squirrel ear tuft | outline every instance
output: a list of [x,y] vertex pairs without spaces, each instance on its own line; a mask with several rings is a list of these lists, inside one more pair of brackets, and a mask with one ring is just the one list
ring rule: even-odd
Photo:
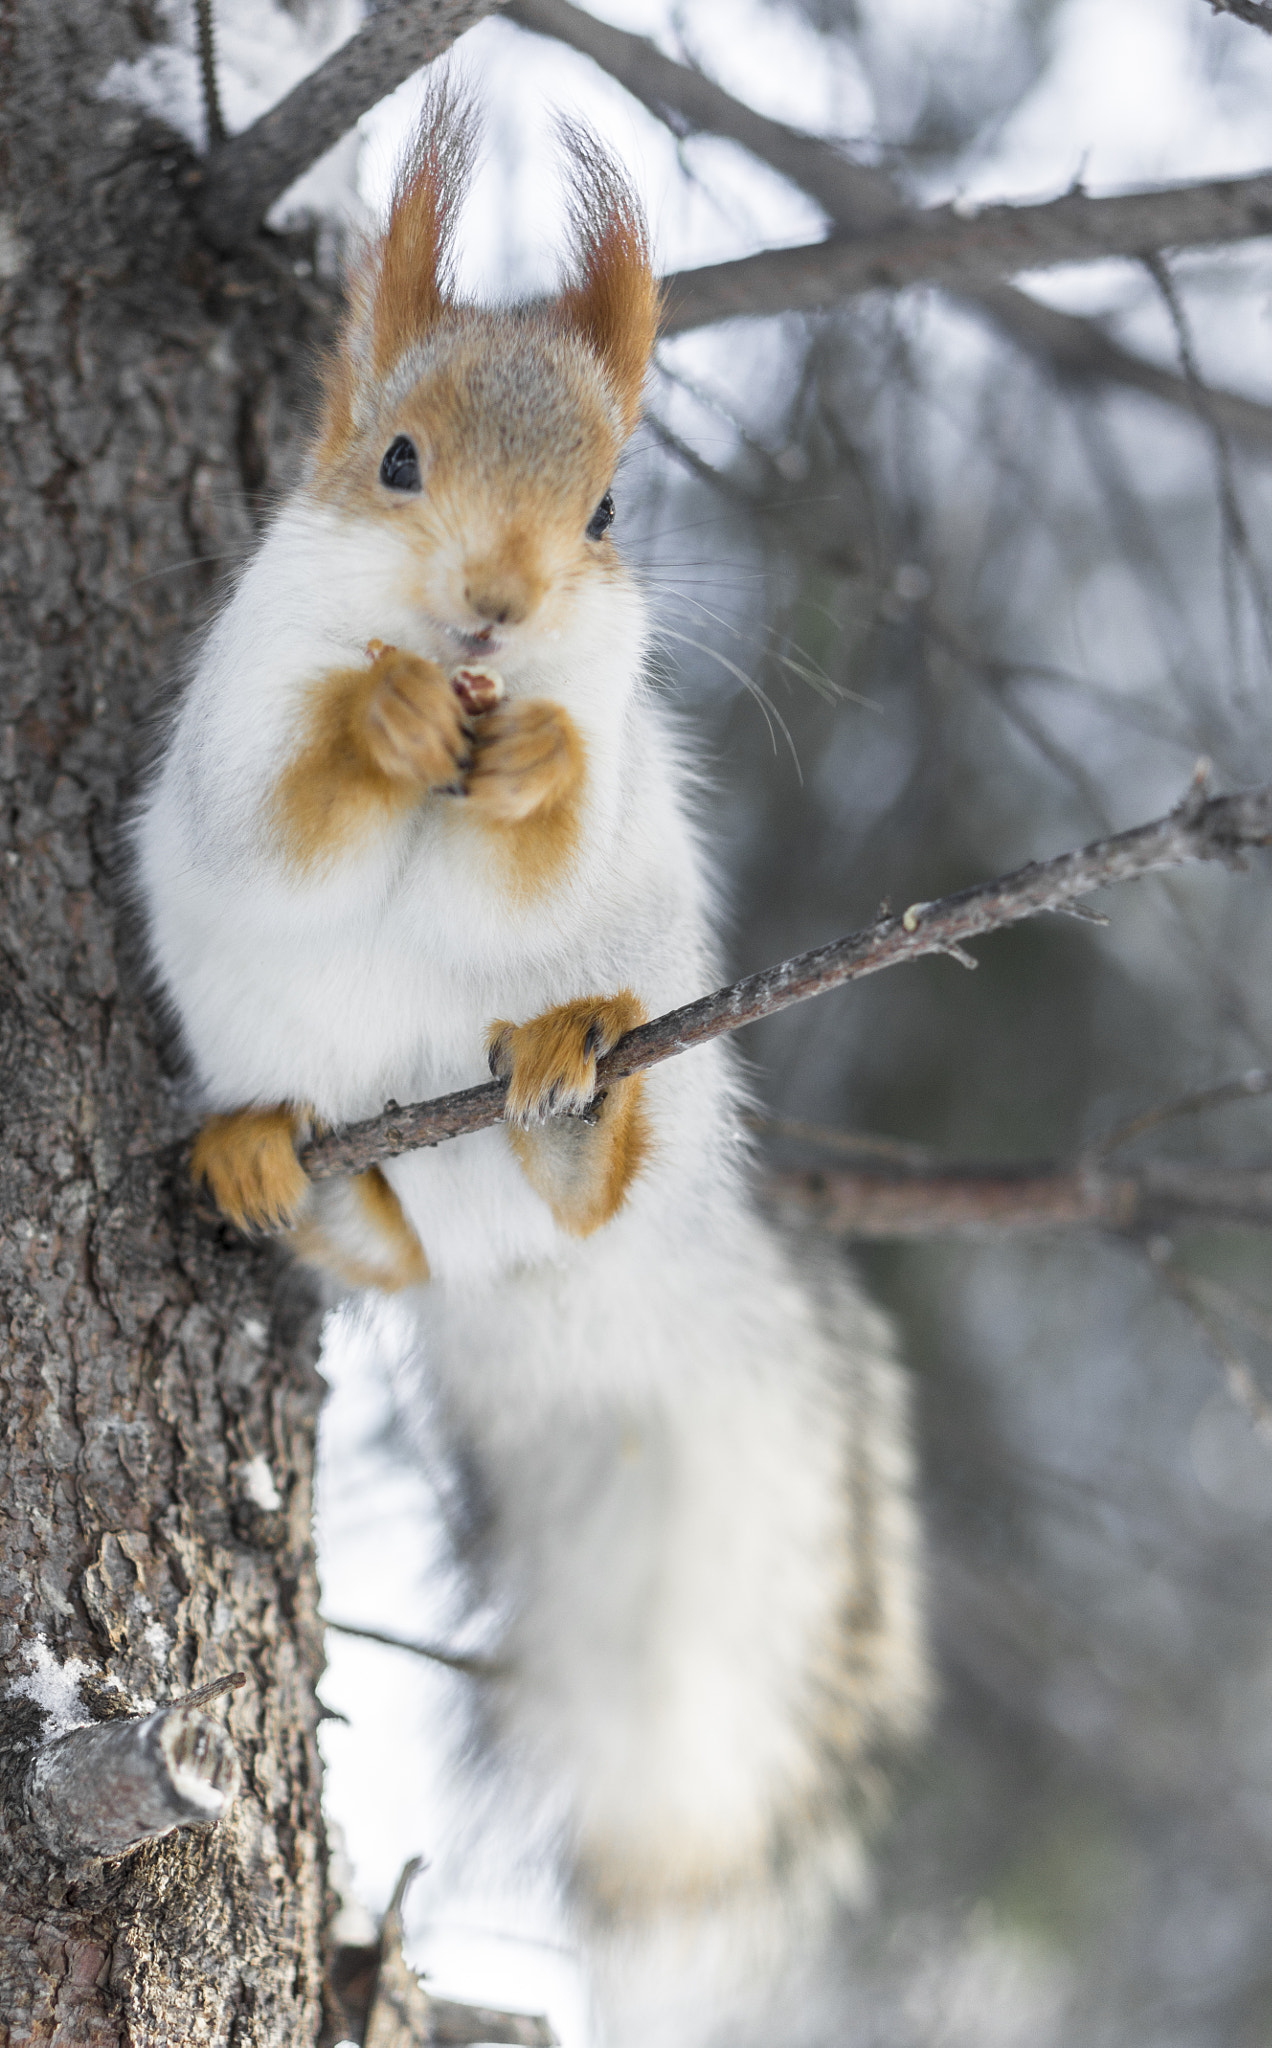
[[657,333],[663,298],[653,270],[648,232],[641,204],[624,172],[593,131],[581,123],[562,120],[558,130],[569,157],[573,188],[570,213],[574,244],[573,277],[560,294],[556,307],[564,323],[579,333],[599,359],[619,408],[624,436],[634,429],[640,414],[644,378]]
[[336,446],[351,432],[360,388],[374,387],[388,375],[409,345],[429,332],[450,300],[453,288],[451,251],[456,220],[471,174],[479,139],[479,124],[470,93],[452,76],[442,76],[430,87],[414,137],[400,159],[387,226],[378,240],[370,244],[347,278],[348,308],[337,351],[327,365],[325,416],[321,438],[323,448]]
[[430,90],[413,140],[400,161],[387,229],[372,254],[368,296],[373,338],[372,368],[377,379],[389,373],[409,344],[429,331],[453,295],[451,249],[457,216],[471,175],[479,138],[479,119],[468,91],[452,77],[443,76]]

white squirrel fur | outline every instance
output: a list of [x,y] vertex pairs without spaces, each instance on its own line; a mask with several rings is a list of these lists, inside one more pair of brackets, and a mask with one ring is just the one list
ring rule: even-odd
[[[764,1917],[851,1883],[888,1756],[921,1731],[929,1697],[905,1388],[887,1327],[827,1249],[792,1247],[753,1207],[733,1059],[718,1043],[663,1063],[646,1077],[651,1153],[616,1217],[586,1239],[567,1235],[527,1180],[501,1127],[391,1161],[383,1168],[427,1254],[432,1280],[408,1295],[432,1412],[481,1503],[476,1572],[502,1624],[494,1649],[507,1674],[484,1685],[479,1714],[492,1764],[551,1820],[566,1887],[595,1925],[668,1925],[681,1915]],[[647,619],[641,591],[623,571],[581,579],[547,631],[535,616],[500,633],[493,654],[509,698],[548,697],[567,709],[586,745],[587,781],[577,856],[563,876],[528,902],[499,887],[452,821],[464,798],[432,794],[393,824],[304,871],[288,865],[269,830],[269,803],[313,677],[361,662],[375,638],[452,667],[469,643],[414,602],[401,533],[322,500],[306,481],[281,506],[203,644],[136,825],[136,856],[157,981],[177,1014],[206,1110],[296,1102],[334,1125],[485,1080],[491,1020],[525,1021],[566,1000],[632,989],[652,1017],[718,984],[713,891],[696,838],[678,736],[646,679]],[[477,315],[515,380],[519,329],[505,316]],[[310,1198],[334,1230],[348,1226],[348,1194],[328,1183]],[[429,373],[426,348],[397,377]]]

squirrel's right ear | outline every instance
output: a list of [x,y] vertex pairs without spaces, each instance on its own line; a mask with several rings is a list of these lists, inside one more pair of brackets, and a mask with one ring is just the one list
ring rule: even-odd
[[663,298],[653,267],[647,226],[641,204],[623,171],[592,130],[580,123],[561,121],[559,131],[568,153],[573,186],[570,214],[574,237],[574,275],[558,298],[557,307],[566,324],[579,332],[599,359],[619,409],[623,435],[629,434],[639,420],[645,375],[656,338]]
[[373,395],[413,342],[423,339],[450,301],[453,288],[451,250],[456,220],[472,170],[479,137],[479,121],[469,94],[451,78],[443,77],[429,91],[415,135],[399,165],[388,222],[383,235],[371,245],[348,279],[348,308],[337,350],[327,365],[325,413],[321,437],[323,450],[337,448],[355,428],[360,391]]

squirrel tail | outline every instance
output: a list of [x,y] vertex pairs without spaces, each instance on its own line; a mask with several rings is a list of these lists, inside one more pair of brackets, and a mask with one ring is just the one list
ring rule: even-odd
[[493,1649],[498,1671],[478,1695],[477,1746],[504,1817],[516,1809],[522,1840],[550,1841],[580,1925],[606,1955],[711,1942],[735,1959],[783,1950],[864,1878],[864,1843],[886,1807],[892,1762],[924,1729],[930,1697],[906,1391],[885,1320],[865,1302],[831,1252],[797,1258],[757,1219],[739,1210],[726,1237],[662,1268],[657,1291],[638,1285],[639,1262],[621,1260],[586,1288],[571,1287],[569,1271],[526,1274],[464,1313],[450,1373],[444,1296],[433,1297],[425,1341],[439,1372],[445,1429],[473,1491],[468,1559],[482,1611],[503,1616]]

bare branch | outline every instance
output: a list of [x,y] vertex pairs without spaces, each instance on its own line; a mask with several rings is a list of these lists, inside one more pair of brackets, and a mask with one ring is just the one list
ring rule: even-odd
[[1151,1108],[1116,1127],[1093,1148],[1093,1156],[1099,1160],[1147,1131],[1184,1116],[1207,1112],[1241,1101],[1246,1101],[1272,1092],[1272,1074],[1260,1069],[1252,1069],[1240,1077]]
[[362,2035],[365,2048],[458,2048],[463,2044],[520,2044],[520,2048],[556,2048],[556,2036],[543,2017],[475,2007],[431,1996],[406,1961],[403,1952],[402,1908],[408,1887],[421,1865],[415,1858],[403,1868],[382,1924],[378,1952],[374,1957],[374,1985]]
[[589,57],[676,133],[711,132],[737,142],[814,198],[840,227],[857,231],[875,228],[911,214],[914,208],[885,172],[854,163],[832,145],[762,115],[698,72],[663,55],[650,40],[612,26],[564,0],[507,0],[506,17],[529,30],[562,41]]
[[1215,13],[1227,13],[1244,22],[1262,29],[1265,33],[1272,34],[1272,5],[1266,4],[1266,0],[1210,0],[1211,11]]
[[234,1670],[215,1679],[174,1701],[168,1703],[167,1711],[179,1710],[184,1711],[208,1704],[230,1692],[243,1689],[248,1683],[248,1673]]
[[[526,29],[556,38],[588,56],[676,133],[709,132],[735,141],[813,198],[839,229],[852,234],[875,230],[914,216],[916,211],[898,183],[884,170],[854,162],[832,144],[760,115],[700,72],[664,56],[651,41],[604,23],[564,0],[508,0],[507,16]],[[1062,378],[1122,384],[1195,414],[1197,403],[1184,378],[1121,347],[1094,322],[1044,305],[1007,283],[988,281],[955,294]],[[1272,447],[1272,408],[1236,394],[1220,391],[1207,394],[1211,417],[1226,433]]]
[[353,37],[254,124],[217,148],[207,161],[197,208],[204,232],[217,248],[228,254],[246,245],[259,230],[271,205],[290,184],[356,123],[359,117],[410,75],[439,56],[470,27],[501,4],[501,0],[388,0]]
[[25,1781],[27,1810],[57,1862],[70,1865],[85,1857],[116,1858],[141,1843],[182,1827],[215,1825],[228,1810],[239,1788],[239,1763],[231,1740],[216,1723],[180,1704],[141,1719],[123,1718],[78,1728],[39,1747],[33,1758]]
[[493,1660],[448,1650],[441,1646],[403,1637],[368,1627],[341,1622],[328,1617],[323,1620],[326,1628],[345,1635],[403,1651],[465,1675],[486,1678],[499,1675],[505,1667]]
[[1097,1229],[1138,1236],[1160,1235],[1185,1226],[1272,1228],[1272,1167],[1234,1168],[1159,1160],[1120,1174],[1056,1165],[1027,1167],[957,1166],[926,1174],[899,1174],[838,1169],[777,1172],[766,1177],[765,1194],[780,1208],[795,1209],[832,1234],[854,1240],[897,1240],[956,1236],[976,1239]]
[[213,0],[196,0],[196,18],[198,49],[205,119],[206,141],[209,151],[214,150],[227,139],[218,87],[216,69],[215,28],[213,14]]
[[[597,1064],[598,1086],[623,1078],[845,982],[932,954],[949,954],[970,939],[1041,913],[1059,911],[1105,885],[1204,859],[1236,860],[1242,849],[1272,842],[1272,784],[1235,795],[1206,799],[1201,769],[1183,802],[1166,817],[932,903],[916,903],[899,916],[884,916],[866,929],[754,975],[635,1029]],[[484,1128],[501,1120],[507,1084],[497,1081],[406,1109],[391,1106],[381,1116],[313,1141],[300,1156],[315,1180],[361,1170],[378,1160]]]
[[1078,190],[1038,205],[995,204],[969,214],[948,205],[929,209],[893,226],[682,272],[667,279],[669,308],[663,331],[673,334],[720,319],[749,314],[819,310],[861,291],[926,282],[954,289],[978,286],[1013,273],[1114,256],[1140,257],[1159,249],[1226,244],[1272,233],[1272,173],[1248,178],[1169,186],[1094,199]]
[[[1076,382],[1105,382],[1141,391],[1196,417],[1198,399],[1185,378],[1126,349],[1108,336],[1096,322],[1059,311],[1006,283],[986,283],[957,295],[961,303],[982,313],[1060,378]],[[1272,448],[1272,407],[1243,395],[1206,384],[1205,411],[1214,426],[1239,443]]]

